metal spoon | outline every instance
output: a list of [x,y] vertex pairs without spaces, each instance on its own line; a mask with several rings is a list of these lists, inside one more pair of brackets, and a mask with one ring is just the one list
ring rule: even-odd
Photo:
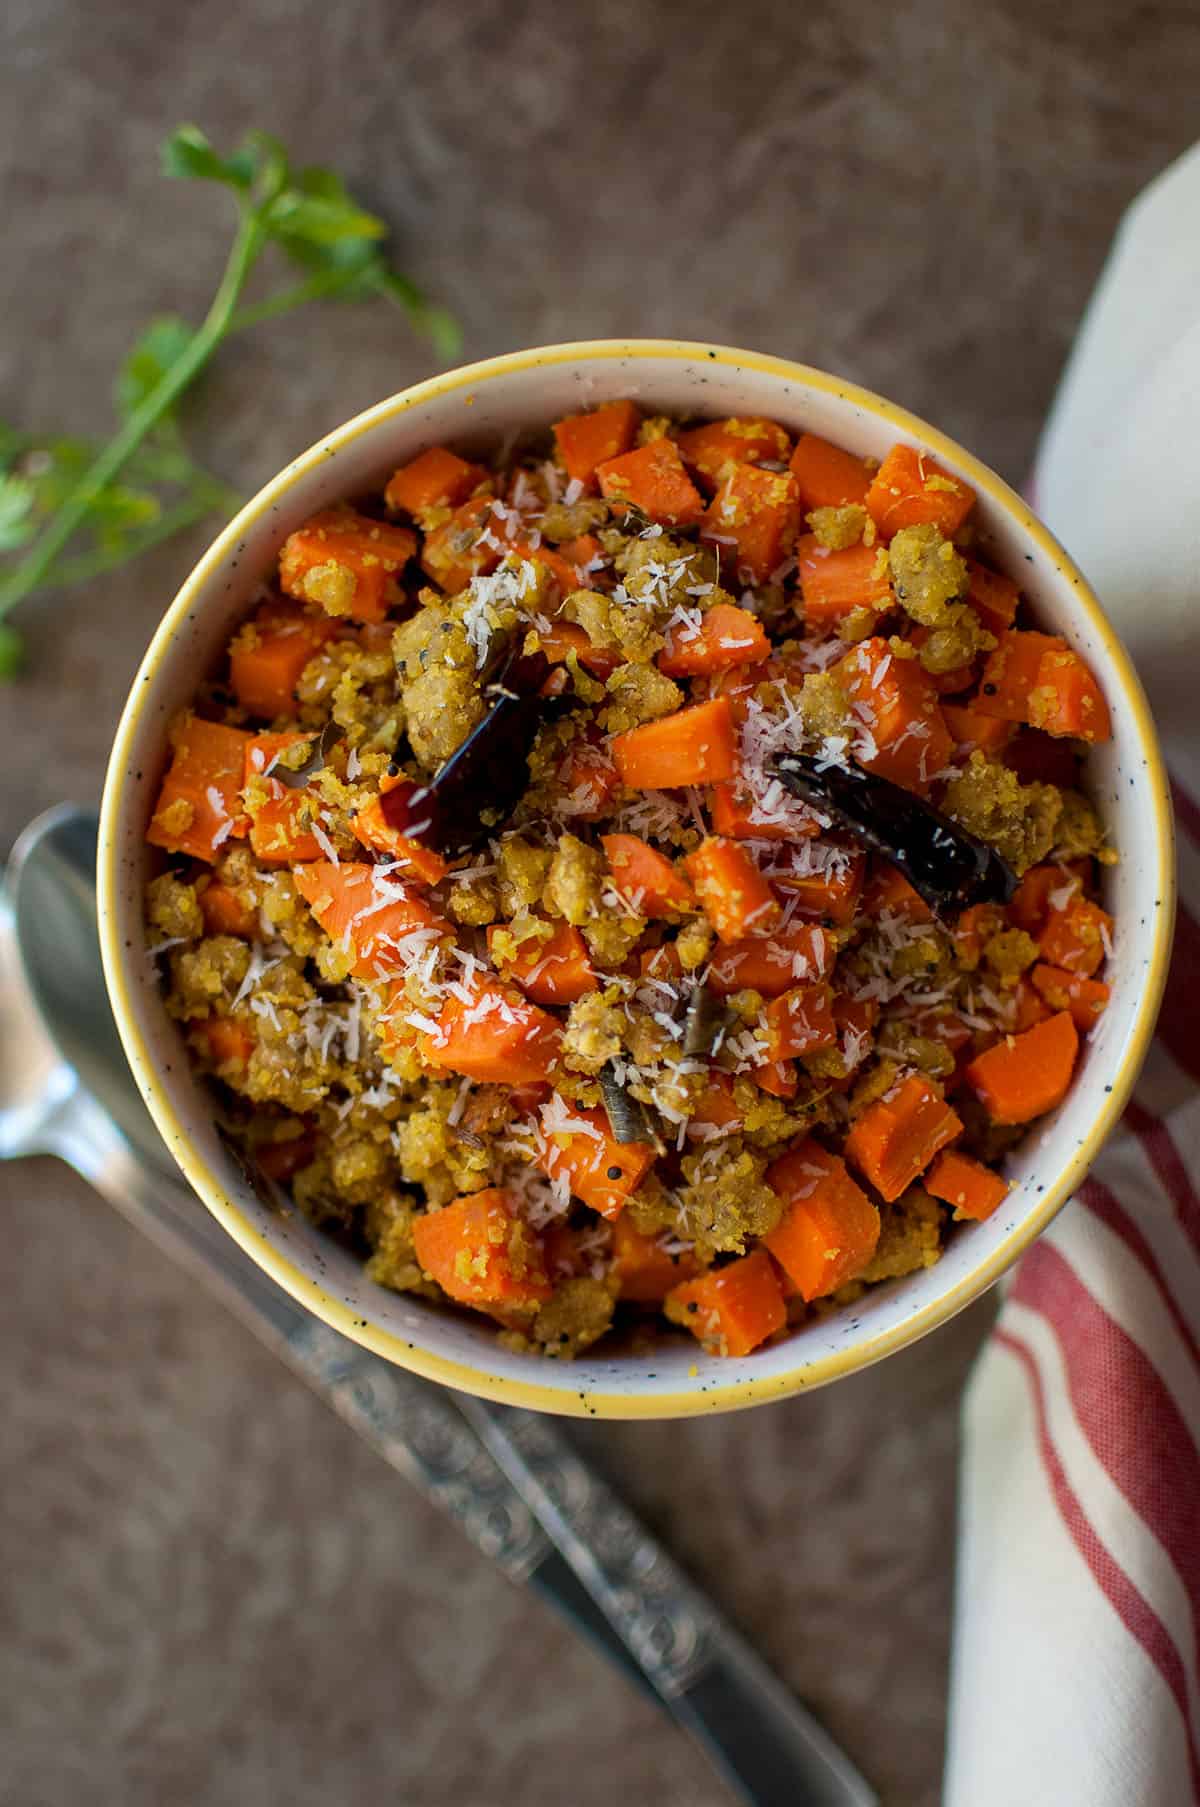
[[321,1324],[256,1268],[181,1182],[129,1075],[104,986],[96,929],[96,817],[63,805],[34,821],[17,842],[0,895],[0,1159],[49,1152],[67,1161],[130,1221],[223,1298],[239,1317],[396,1469],[453,1517],[481,1550],[517,1582],[530,1582],[642,1687],[649,1686],[676,1722],[694,1737],[742,1799],[756,1807],[872,1807],[877,1798],[837,1747],[546,1418],[536,1414],[491,1408],[420,1381]]

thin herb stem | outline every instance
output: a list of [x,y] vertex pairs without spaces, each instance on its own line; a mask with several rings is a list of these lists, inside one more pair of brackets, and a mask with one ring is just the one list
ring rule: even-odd
[[190,384],[226,334],[245,281],[265,238],[257,213],[244,209],[223,275],[205,319],[182,354],[129,417],[114,439],[101,451],[30,550],[0,586],[0,620],[43,581],[57,557],[85,519],[97,495],[110,484],[177,396]]
[[215,509],[216,499],[212,493],[193,497],[165,511],[133,541],[53,563],[46,574],[47,582],[57,587],[68,588],[94,579],[139,557],[156,545],[202,520]]
[[245,331],[274,318],[310,301],[329,298],[350,286],[351,282],[358,279],[358,271],[331,271],[318,273],[301,283],[280,291],[259,302],[238,310],[231,318],[227,329],[229,334]]

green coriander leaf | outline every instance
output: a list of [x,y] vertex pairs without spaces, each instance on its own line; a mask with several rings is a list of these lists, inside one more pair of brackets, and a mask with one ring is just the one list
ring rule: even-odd
[[277,137],[258,129],[248,132],[232,162],[240,168],[249,168],[256,205],[262,207],[280,193],[290,182],[290,161],[285,147]]
[[8,624],[0,623],[0,682],[12,681],[19,673],[24,661],[24,642],[18,631]]
[[304,194],[294,188],[287,188],[265,210],[264,222],[267,233],[285,243],[295,241],[322,246],[331,246],[344,241],[376,240],[385,237],[387,228],[381,220],[359,208],[347,198]]
[[221,158],[213,148],[206,135],[197,126],[186,124],[177,129],[163,144],[161,153],[163,172],[171,178],[215,181],[241,190],[250,186],[243,165],[235,160]]
[[115,386],[115,401],[119,413],[126,418],[141,404],[189,347],[193,337],[193,329],[178,315],[165,315],[154,318],[136,342],[121,368]]
[[449,360],[458,353],[462,343],[461,330],[452,315],[439,305],[431,303],[411,280],[385,266],[371,276],[373,288],[404,310],[417,328],[428,336],[440,356]]
[[0,553],[13,551],[31,540],[35,530],[33,515],[35,492],[33,484],[21,476],[9,475],[0,479]]

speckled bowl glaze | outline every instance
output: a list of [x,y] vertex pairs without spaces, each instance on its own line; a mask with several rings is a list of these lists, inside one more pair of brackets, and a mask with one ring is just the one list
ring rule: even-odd
[[[1165,978],[1172,922],[1172,836],[1167,784],[1147,703],[1131,664],[1082,576],[1017,494],[958,445],[900,408],[830,375],[782,360],[727,348],[670,341],[602,341],[528,350],[449,372],[392,397],[328,435],[275,477],[214,542],[168,609],[137,676],[116,737],[104,797],[98,865],[103,952],[110,993],[128,1057],[154,1119],[190,1183],[247,1253],[318,1317],[387,1358],[438,1381],[513,1404],[569,1414],[653,1418],[734,1409],[777,1399],[852,1373],[936,1328],[987,1289],[1044,1228],[1076,1188],[1120,1114],[1148,1045]],[[1112,998],[1063,1107],[1035,1130],[1009,1163],[1013,1191],[988,1222],[956,1231],[940,1262],[741,1360],[707,1358],[689,1338],[665,1338],[651,1357],[596,1353],[563,1365],[507,1351],[481,1321],[373,1286],[353,1259],[297,1216],[265,1208],[216,1133],[209,1093],[191,1073],[178,1028],[167,1017],[143,945],[141,889],[149,867],[143,836],[167,755],[167,724],[218,657],[288,533],[323,505],[381,484],[392,469],[436,441],[467,451],[490,450],[512,433],[623,395],[635,397],[648,411],[699,416],[762,414],[880,459],[897,439],[922,446],[978,491],[978,524],[985,551],[1019,579],[1044,627],[1064,636],[1096,670],[1113,712],[1114,738],[1091,755],[1089,779],[1123,859],[1106,877],[1106,903],[1117,919]]]

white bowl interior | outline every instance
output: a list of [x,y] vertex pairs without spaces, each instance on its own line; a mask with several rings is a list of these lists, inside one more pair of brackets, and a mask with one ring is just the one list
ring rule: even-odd
[[1116,917],[1113,1000],[1091,1038],[1069,1098],[1008,1162],[1012,1193],[988,1222],[956,1231],[937,1266],[872,1292],[854,1307],[816,1322],[739,1362],[706,1357],[690,1339],[665,1339],[652,1359],[598,1354],[563,1365],[506,1351],[486,1325],[370,1284],[357,1261],[295,1215],[266,1209],[215,1132],[208,1092],[191,1074],[179,1031],[164,1012],[154,971],[142,955],[141,898],[149,861],[142,837],[166,758],[166,725],[217,659],[287,534],[321,506],[378,485],[395,466],[434,442],[483,451],[526,428],[615,397],[634,396],[649,410],[689,415],[766,414],[795,432],[808,429],[878,459],[898,437],[930,444],[948,467],[977,482],[979,467],[912,421],[900,425],[860,390],[818,387],[793,367],[734,366],[698,347],[691,356],[555,354],[404,402],[383,404],[288,469],[233,524],[182,594],[139,676],[127,713],[132,735],[109,776],[102,836],[115,853],[110,907],[130,1017],[125,1036],[137,1069],[137,1041],[170,1095],[175,1122],[149,1097],[160,1124],[195,1178],[198,1162],[250,1225],[252,1240],[290,1263],[306,1301],[321,1310],[303,1283],[319,1288],[352,1313],[354,1332],[403,1363],[427,1353],[467,1369],[462,1385],[537,1385],[550,1408],[648,1413],[705,1409],[705,1395],[717,1391],[728,1406],[752,1383],[755,1399],[786,1392],[865,1362],[966,1304],[1003,1269],[1088,1140],[1117,1078],[1127,1067],[1153,954],[1156,916],[1166,911],[1161,808],[1135,720],[1135,692],[1118,672],[1104,632],[1081,599],[1089,594],[1067,561],[1041,537],[1029,537],[1017,499],[1007,508],[981,492],[978,519],[983,547],[1024,588],[1043,626],[1065,636],[1097,670],[1114,716],[1114,740],[1090,755],[1087,780],[1123,858],[1105,877],[1106,904]]

